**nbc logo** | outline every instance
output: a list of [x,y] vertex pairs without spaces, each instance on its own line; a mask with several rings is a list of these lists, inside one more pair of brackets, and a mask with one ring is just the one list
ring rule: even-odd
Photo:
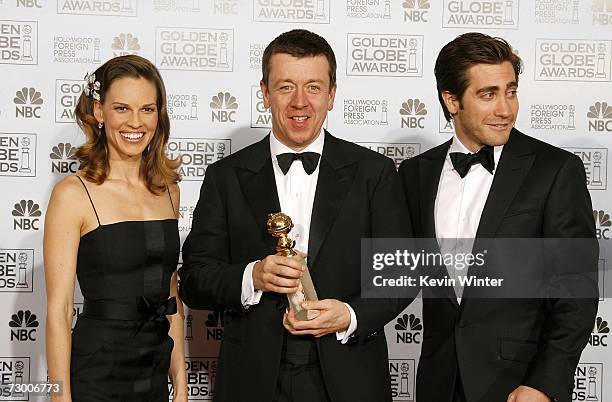
[[11,214],[15,217],[14,220],[13,230],[39,230],[39,223],[42,213],[38,204],[31,200],[22,200],[15,204]]
[[396,334],[396,343],[408,343],[421,344],[421,332],[423,328],[422,324],[420,319],[413,314],[405,314],[398,318],[394,327],[398,331]]
[[593,25],[612,25],[612,0],[593,0],[592,8],[593,16]]
[[587,116],[589,120],[589,131],[593,131],[602,132],[606,131],[608,132],[612,132],[612,105],[610,105],[606,102],[596,102],[595,104],[589,107],[589,111],[587,112]]
[[403,102],[399,112],[401,116],[401,128],[425,128],[424,124],[427,113],[426,105],[418,99],[409,99]]
[[16,107],[15,117],[30,118],[41,118],[41,105],[44,103],[40,93],[34,88],[30,87],[30,88],[25,87],[20,90],[16,91],[13,101],[15,103]]
[[206,330],[206,339],[219,341],[222,339],[223,333],[224,321],[223,312],[217,311],[210,311],[205,322]]
[[216,122],[215,121],[224,123],[228,122],[235,123],[235,113],[238,108],[238,104],[235,97],[228,92],[219,92],[218,94],[213,96],[210,103],[210,106],[212,110],[212,122]]
[[612,222],[609,214],[602,210],[594,210],[593,215],[595,220],[596,228],[596,237],[599,239],[606,239],[606,240],[610,239],[609,231],[611,226],[612,226]]
[[[16,5],[17,7],[34,8],[41,8],[43,7],[39,4],[38,0],[17,0],[17,4]],[[0,3],[1,5],[1,1]]]
[[406,10],[404,10],[404,22],[428,22],[428,14],[430,7],[429,0],[406,0],[402,3],[402,7]]
[[12,315],[9,324],[11,330],[10,341],[36,341],[36,329],[39,325],[36,315],[29,310],[19,310],[17,313]]
[[132,33],[120,33],[118,36],[114,37],[111,47],[113,51],[114,57],[132,54],[137,54],[137,51],[141,49],[138,38],[134,37]]
[[214,0],[213,10],[215,15],[239,15],[239,10],[240,0]]
[[64,174],[69,173],[76,173],[77,169],[76,152],[77,148],[72,146],[70,143],[60,143],[55,146],[53,146],[50,154],[51,164],[51,173],[60,173]]
[[607,337],[610,332],[610,329],[607,321],[606,321],[601,317],[597,317],[595,325],[589,339],[589,345],[595,347],[600,346],[607,347]]

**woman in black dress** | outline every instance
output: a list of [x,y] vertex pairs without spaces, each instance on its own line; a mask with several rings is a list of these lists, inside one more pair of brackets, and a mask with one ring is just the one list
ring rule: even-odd
[[[169,122],[164,85],[158,70],[145,58],[130,55],[111,59],[86,77],[86,84],[75,111],[78,124],[86,136],[86,141],[75,154],[80,162],[79,172],[58,182],[53,190],[46,215],[44,239],[45,274],[47,289],[47,317],[46,342],[49,379],[63,384],[63,395],[53,397],[58,401],[168,401],[168,377],[173,385],[175,401],[187,401],[184,357],[182,304],[177,298],[176,267],[180,248],[177,221],[179,201],[178,172],[179,162],[166,158],[165,147],[169,137]],[[76,276],[84,298],[83,312],[78,318],[71,337],[72,306]]]

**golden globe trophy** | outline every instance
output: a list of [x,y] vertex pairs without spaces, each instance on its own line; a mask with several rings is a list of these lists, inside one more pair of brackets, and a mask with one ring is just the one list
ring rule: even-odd
[[301,305],[304,301],[317,301],[318,299],[308,268],[303,258],[293,249],[295,242],[287,235],[294,226],[290,217],[282,212],[274,213],[268,214],[267,225],[268,232],[274,237],[278,238],[276,249],[277,255],[294,258],[302,262],[307,267],[299,281],[298,290],[294,293],[287,295],[290,307],[295,313],[296,318],[301,321],[316,318],[319,314],[319,310],[304,310]]

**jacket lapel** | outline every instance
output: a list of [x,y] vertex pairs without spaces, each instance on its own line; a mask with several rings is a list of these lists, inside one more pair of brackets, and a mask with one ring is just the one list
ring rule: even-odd
[[476,236],[478,238],[491,238],[495,236],[501,221],[527,175],[535,159],[535,155],[528,145],[524,140],[524,135],[514,128],[506,145],[505,145],[481,216]]
[[[482,239],[495,238],[501,222],[533,164],[535,156],[529,145],[524,139],[524,135],[514,128],[509,139],[502,152],[490,190],[482,212],[472,252],[477,252],[485,247]],[[466,287],[463,296],[467,303],[471,294],[478,290]],[[469,276],[474,272],[471,266],[465,274]]]
[[271,253],[274,248],[275,240],[267,231],[267,214],[281,211],[274,175],[273,167],[271,161],[269,139],[269,135],[262,140],[254,145],[248,160],[243,167],[236,167],[236,173],[245,199],[248,204],[257,226],[261,231],[262,237],[266,243],[272,244]]
[[[422,237],[426,238],[433,239],[432,246],[436,248],[430,251],[435,252],[440,251],[435,240],[437,238],[435,224],[435,203],[440,179],[447,153],[452,141],[452,139],[429,151],[420,161],[419,168],[419,187],[420,191],[419,208],[421,217],[422,231]],[[447,299],[455,308],[459,308],[453,288],[445,286],[441,286],[433,290],[434,294],[428,296],[433,298],[443,297]],[[448,275],[445,267],[442,266],[426,273],[431,277],[441,279]]]
[[423,233],[423,237],[428,238],[436,238],[435,219],[435,203],[441,174],[449,147],[452,140],[450,140],[445,143],[435,148],[429,153],[427,158],[422,158],[419,165],[420,210]]
[[309,235],[308,254],[308,264],[311,269],[315,266],[320,249],[329,231],[333,225],[337,215],[344,202],[355,175],[357,168],[356,161],[350,161],[342,151],[337,139],[325,130],[325,141],[319,169],[319,173],[312,212]]

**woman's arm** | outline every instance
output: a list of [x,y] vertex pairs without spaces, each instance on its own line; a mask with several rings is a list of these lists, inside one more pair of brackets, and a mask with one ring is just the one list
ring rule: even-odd
[[78,201],[83,195],[83,190],[75,177],[69,177],[57,183],[51,195],[45,219],[44,232],[44,264],[47,300],[46,341],[46,352],[49,378],[52,383],[61,383],[63,390],[62,395],[54,396],[52,401],[71,401],[70,378],[71,332],[73,310],[73,299],[76,271],[76,263],[82,223],[82,216]]
[[[177,305],[177,313],[168,317],[170,324],[169,336],[174,340],[174,345],[171,356],[170,371],[170,376],[173,386],[173,393],[174,391],[173,401],[187,401],[187,390],[185,362],[184,343],[184,312],[183,305],[178,294],[178,276],[176,271],[171,277],[170,296],[176,297]],[[175,208],[175,216],[178,216],[180,201],[180,194],[178,185],[175,184],[170,187],[171,193]]]

